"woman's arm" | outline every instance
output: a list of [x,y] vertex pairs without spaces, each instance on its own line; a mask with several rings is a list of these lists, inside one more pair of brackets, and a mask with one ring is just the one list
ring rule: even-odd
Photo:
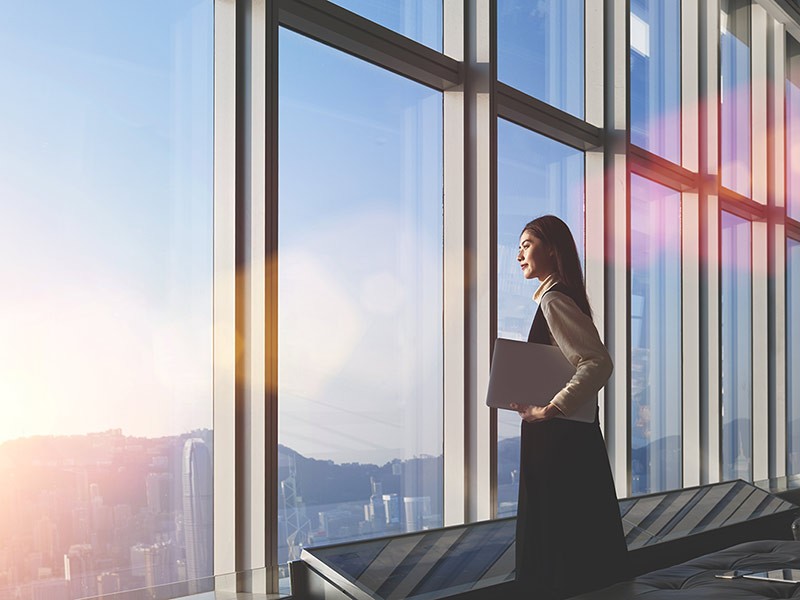
[[568,295],[552,290],[543,297],[541,306],[554,340],[571,364],[576,367],[576,373],[559,393],[550,401],[568,418],[588,402],[594,402],[596,393],[605,385],[613,370],[613,363],[590,317],[585,314]]

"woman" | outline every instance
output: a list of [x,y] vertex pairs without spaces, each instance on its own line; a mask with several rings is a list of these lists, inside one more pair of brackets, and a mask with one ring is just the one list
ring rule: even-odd
[[[519,597],[559,599],[606,586],[625,578],[627,571],[627,552],[611,470],[599,425],[596,393],[607,381],[614,367],[593,323],[575,243],[567,225],[556,216],[546,215],[528,223],[521,234],[518,258],[525,279],[539,279],[541,283],[533,298],[539,305],[528,338],[529,342],[558,345],[577,372],[561,391],[544,407],[511,405],[522,417],[519,495],[516,540],[516,576]],[[595,405],[595,421],[588,423],[571,419],[588,403]]]

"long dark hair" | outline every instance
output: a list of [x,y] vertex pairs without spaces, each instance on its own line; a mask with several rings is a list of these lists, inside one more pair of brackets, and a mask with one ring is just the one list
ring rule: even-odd
[[544,215],[533,220],[526,224],[521,233],[529,232],[544,243],[548,249],[553,250],[556,273],[561,282],[569,288],[578,307],[591,318],[592,314],[585,287],[582,268],[574,239],[570,230],[566,223],[554,215]]

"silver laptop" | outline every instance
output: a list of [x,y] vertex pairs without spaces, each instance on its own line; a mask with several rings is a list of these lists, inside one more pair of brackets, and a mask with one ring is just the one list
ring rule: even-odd
[[[486,403],[489,407],[505,409],[510,409],[509,404],[546,406],[574,375],[576,370],[557,346],[538,344],[498,338],[495,342],[492,360]],[[569,418],[590,423],[595,420],[596,412],[594,406],[588,406],[586,410]]]
[[800,583],[800,569],[784,568],[786,569],[778,569],[762,572],[753,572],[744,574],[743,577],[749,579],[762,580],[774,582],[787,583],[795,584]]

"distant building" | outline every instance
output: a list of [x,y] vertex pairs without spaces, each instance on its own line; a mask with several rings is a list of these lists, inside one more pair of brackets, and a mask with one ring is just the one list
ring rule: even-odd
[[74,472],[75,490],[78,503],[88,503],[89,499],[89,485],[88,474],[85,469],[79,469]]
[[146,494],[148,511],[153,514],[160,514],[172,512],[171,491],[173,477],[170,473],[149,473],[146,477]]
[[70,591],[69,582],[63,579],[48,579],[33,582],[30,584],[31,596],[31,600],[69,600],[70,596]]
[[101,596],[119,592],[122,590],[120,576],[116,573],[105,572],[97,576],[97,592],[98,596]]
[[212,461],[209,449],[205,442],[198,438],[186,439],[183,450],[182,465],[183,509],[183,522],[186,547],[186,557],[187,577],[190,582],[209,577],[213,574],[212,551],[213,530],[212,499]]
[[348,537],[354,535],[358,530],[358,523],[352,512],[344,510],[329,510],[327,511],[319,511],[318,516],[321,530],[324,536],[329,539],[334,539]]
[[366,519],[371,525],[371,530],[375,532],[380,532],[385,531],[387,527],[386,510],[383,500],[382,487],[382,483],[370,477],[371,483],[372,493],[370,497],[369,503],[366,507],[365,514]]
[[89,544],[91,540],[91,515],[87,503],[85,506],[72,509],[72,540],[78,544]]
[[34,548],[37,552],[41,553],[46,564],[52,564],[54,556],[57,556],[56,550],[59,545],[59,536],[57,526],[47,516],[43,516],[34,523],[33,532],[33,536]]
[[70,546],[68,552],[64,556],[64,579],[69,583],[69,592],[70,598],[74,599],[83,598],[96,595],[96,581],[94,575],[93,553],[91,544],[78,544]]
[[382,498],[384,505],[384,509],[387,528],[394,529],[400,527],[401,519],[401,514],[400,501],[397,494],[384,494]]
[[24,566],[25,572],[29,574],[29,576],[36,577],[40,568],[44,567],[43,554],[40,552],[32,552],[25,555]]
[[431,514],[431,502],[429,497],[404,497],[405,527],[406,532],[418,531],[424,528],[425,517]]
[[102,501],[102,497],[99,496],[92,499],[92,504],[91,515],[92,533],[91,542],[98,554],[102,554],[107,553],[110,549],[114,527],[113,518],[113,507],[105,506]]
[[121,504],[113,506],[113,511],[114,527],[122,529],[129,526],[133,513],[130,505],[126,504]]
[[145,552],[145,583],[146,587],[151,588],[167,584],[174,581],[173,556],[172,546],[169,544],[162,543],[152,545],[147,548]]

